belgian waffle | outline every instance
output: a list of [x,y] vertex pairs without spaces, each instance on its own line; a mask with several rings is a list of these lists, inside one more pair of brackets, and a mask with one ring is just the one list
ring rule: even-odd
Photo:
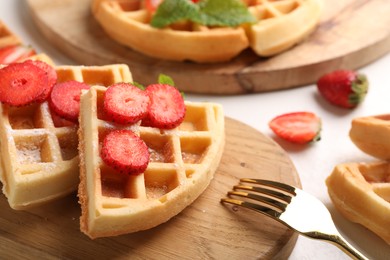
[[326,182],[329,194],[336,208],[349,220],[361,224],[371,230],[383,239],[390,245],[390,162],[377,162],[375,163],[352,163],[337,165],[334,169],[331,175],[327,178]]
[[243,50],[250,47],[260,56],[268,56],[277,54],[287,49],[301,41],[314,30],[319,21],[322,10],[322,0],[246,0],[249,10],[258,21],[252,25],[247,24],[233,28],[229,27],[209,27],[189,22],[178,23],[163,29],[157,29],[150,26],[151,16],[144,7],[141,0],[93,0],[92,5],[92,11],[96,19],[111,38],[122,44],[146,55],[157,58],[180,61],[189,60],[202,63],[227,61],[238,55]]
[[[221,106],[213,103],[196,103],[186,102],[186,115],[183,123],[177,128],[170,130],[164,130],[142,126],[138,123],[127,126],[120,126],[105,120],[102,105],[105,88],[99,87],[93,87],[88,91],[83,93],[81,99],[80,125],[79,133],[80,174],[79,199],[82,210],[80,221],[81,230],[91,238],[118,235],[148,229],[167,221],[181,211],[192,202],[206,189],[218,166],[224,148],[224,118]],[[148,147],[151,155],[149,164],[145,172],[139,175],[130,175],[120,174],[106,165],[101,158],[99,149],[103,138],[110,131],[118,128],[126,128],[131,130],[141,137]]]
[[178,61],[189,60],[200,62],[212,62],[228,60],[235,56],[248,47],[248,41],[243,28],[211,28],[197,24],[189,23],[183,23],[163,29],[156,29],[149,25],[151,18],[150,13],[142,6],[142,1],[122,0],[94,0],[92,6],[92,10],[95,17],[110,37],[120,43],[146,55],[158,58]]
[[0,48],[12,45],[20,44],[22,43],[18,36],[11,31],[0,19]]
[[[3,186],[3,191],[6,196],[11,207],[15,209],[21,209],[48,201],[65,195],[77,189],[79,181],[78,166],[79,161],[77,148],[78,144],[77,131],[77,126],[65,120],[59,118],[50,112],[47,101],[41,104],[34,104],[23,107],[13,107],[0,103],[0,132],[1,142],[0,149],[2,170],[0,175]],[[108,65],[106,66],[60,66],[56,67],[59,82],[75,80],[92,85],[100,85],[107,86],[119,82],[132,82],[132,77],[127,65]]]
[[250,27],[247,31],[251,48],[260,56],[269,56],[277,54],[288,49],[301,41],[314,30],[319,22],[322,11],[322,0],[249,0],[249,10],[256,18],[258,22]]

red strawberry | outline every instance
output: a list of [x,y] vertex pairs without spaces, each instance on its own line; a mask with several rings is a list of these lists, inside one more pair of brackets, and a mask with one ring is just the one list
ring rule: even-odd
[[104,97],[104,109],[107,116],[115,122],[122,124],[131,124],[136,122],[140,120],[145,117],[148,111],[149,103],[150,103],[149,98],[145,91],[142,90],[137,87],[127,83],[119,83],[111,86],[106,90]]
[[31,60],[27,60],[26,63],[30,63],[45,71],[47,73],[48,79],[48,83],[46,86],[44,91],[40,97],[37,101],[38,102],[43,102],[47,100],[50,95],[52,89],[54,85],[57,81],[57,74],[54,68],[48,64],[42,61],[36,60],[35,61]]
[[181,124],[184,119],[185,114],[186,110],[185,104],[183,98],[181,94],[176,88],[166,84],[152,84],[147,87],[145,91],[149,96],[150,100],[150,104],[148,114],[144,120],[142,120],[142,125],[154,127],[164,129],[171,129],[176,127]]
[[71,121],[77,123],[78,121],[78,117],[80,109],[80,101],[81,91],[84,89],[89,89],[90,87],[89,85],[76,81],[73,80],[55,84],[52,90],[49,100],[49,105],[52,110],[58,115],[63,118]]
[[2,102],[14,106],[24,106],[36,101],[42,94],[44,90],[44,86],[47,86],[48,78],[45,72],[41,69],[35,66],[30,63],[15,63],[9,65],[5,67],[0,70],[0,102]]
[[36,54],[35,50],[31,47],[30,46],[18,45],[9,45],[11,46],[7,46],[0,49],[0,64],[9,64],[22,61],[29,57],[30,57]]
[[163,0],[145,0],[145,6],[148,11],[153,14],[157,9],[159,5],[160,5]]
[[337,70],[326,74],[318,80],[317,85],[319,91],[329,102],[342,107],[347,108],[351,108],[355,107],[364,100],[368,90],[368,81],[365,75],[349,70]]
[[104,162],[108,165],[120,172],[130,174],[139,174],[145,171],[148,165],[150,155],[149,154],[148,148],[144,141],[138,136],[129,130],[114,130],[107,134],[104,139],[101,150],[101,156]]
[[270,121],[269,126],[274,132],[278,136],[288,141],[296,143],[307,143],[313,141],[320,141],[321,119],[314,114],[309,112],[295,112],[281,115],[276,117]]

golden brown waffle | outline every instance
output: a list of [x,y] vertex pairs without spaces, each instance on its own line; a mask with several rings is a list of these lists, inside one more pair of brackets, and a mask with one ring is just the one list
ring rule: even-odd
[[[21,209],[57,198],[76,190],[79,182],[77,126],[65,120],[60,119],[50,113],[48,102],[40,104],[34,104],[24,107],[11,107],[0,103],[0,132],[1,142],[0,149],[2,170],[0,175],[3,186],[3,191],[6,196],[11,207],[15,209]],[[106,66],[62,66],[56,67],[59,82],[75,80],[92,85],[100,85],[107,86],[119,82],[132,82],[132,77],[127,65],[108,65]]]
[[21,44],[22,43],[18,36],[13,33],[0,19],[0,48],[11,45]]
[[381,159],[388,160],[390,159],[390,115],[388,114],[386,115],[380,115],[364,117],[356,118],[352,121],[352,124],[349,135],[354,144],[360,149],[364,152],[370,155]]
[[377,162],[375,163],[352,163],[337,165],[330,176],[326,180],[329,194],[336,208],[349,220],[361,224],[371,230],[383,239],[390,245],[390,170],[390,162]]
[[81,230],[92,238],[111,236],[148,229],[165,222],[177,214],[196,199],[207,187],[217,168],[223,151],[224,143],[224,118],[221,106],[211,103],[194,103],[186,102],[186,115],[183,123],[177,128],[170,130],[162,130],[135,124],[127,127],[141,137],[147,145],[151,154],[147,170],[142,174],[134,176],[119,174],[105,164],[101,158],[99,148],[104,137],[110,130],[124,127],[104,120],[102,105],[105,88],[99,87],[93,87],[88,91],[82,94],[79,132],[80,174],[79,198],[82,209],[82,215],[80,220]]
[[250,0],[249,7],[250,12],[254,15],[259,22],[251,26],[248,31],[248,35],[251,48],[260,56],[269,56],[277,54],[287,49],[300,42],[309,34],[314,30],[319,22],[322,11],[322,0]]
[[92,5],[92,10],[95,17],[109,36],[118,42],[146,55],[158,58],[178,61],[189,60],[200,62],[214,62],[227,61],[238,55],[243,50],[250,47],[260,56],[268,56],[277,54],[288,49],[302,40],[315,29],[319,21],[322,10],[322,0],[248,0],[244,1],[249,6],[249,10],[259,22],[252,25],[244,25],[236,28],[220,27],[209,27],[189,22],[178,23],[163,29],[157,29],[150,26],[151,16],[143,6],[142,1],[126,0],[93,0]]
[[92,4],[92,10],[95,17],[109,36],[118,42],[146,55],[158,58],[178,61],[189,60],[200,62],[211,62],[228,60],[235,56],[248,47],[248,41],[243,28],[211,28],[197,24],[189,23],[179,23],[164,29],[158,29],[154,28],[149,25],[151,18],[150,14],[142,5],[142,1],[122,0],[94,0]]

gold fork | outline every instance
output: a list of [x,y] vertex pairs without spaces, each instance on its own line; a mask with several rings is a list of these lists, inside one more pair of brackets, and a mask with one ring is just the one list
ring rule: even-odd
[[[222,198],[221,202],[244,207],[266,215],[278,221],[301,234],[314,239],[319,239],[333,244],[337,246],[351,257],[355,259],[368,259],[344,239],[338,231],[335,226],[328,210],[322,202],[313,196],[302,190],[283,183],[267,180],[244,178],[240,180],[240,184],[233,187],[233,191],[228,192],[229,198]],[[234,196],[246,198],[243,200],[233,199]],[[246,200],[251,198],[251,201]],[[253,203],[255,201],[260,203]]]

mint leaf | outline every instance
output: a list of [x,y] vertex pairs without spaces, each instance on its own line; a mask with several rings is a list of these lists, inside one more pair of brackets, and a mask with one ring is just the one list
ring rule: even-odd
[[169,76],[164,74],[159,74],[158,81],[158,83],[162,84],[166,84],[171,86],[175,86],[173,79]]
[[151,21],[151,26],[158,28],[162,28],[179,21],[187,20],[207,26],[220,26],[235,27],[245,23],[252,23],[256,22],[256,18],[252,16],[247,7],[241,0],[200,0],[197,5],[190,0],[164,0],[158,7],[156,12]]
[[131,84],[137,87],[142,90],[145,90],[145,86],[140,83],[136,82],[132,82]]
[[222,26],[235,27],[241,24],[246,23],[252,23],[256,22],[255,16],[252,16],[247,7],[241,0],[204,0],[199,2],[200,12],[199,20],[195,17],[196,22],[206,25],[211,26]]
[[156,12],[151,21],[151,26],[158,28],[162,28],[179,21],[184,20],[191,20],[199,15],[199,6],[188,0],[164,0],[158,7]]

